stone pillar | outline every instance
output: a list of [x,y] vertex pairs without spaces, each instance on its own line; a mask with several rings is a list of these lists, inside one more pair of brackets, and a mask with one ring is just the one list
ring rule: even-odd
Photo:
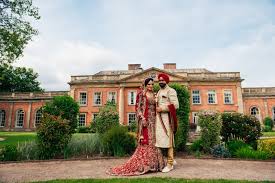
[[14,107],[14,102],[11,102],[10,105],[9,115],[8,122],[8,126],[7,126],[9,129],[9,131],[12,127],[12,119]]
[[30,129],[30,124],[31,114],[32,102],[29,102],[29,105],[27,115],[26,127],[26,131],[29,131]]
[[237,96],[238,108],[238,112],[243,114],[244,112],[244,107],[242,94],[241,83],[238,83],[237,86]]
[[120,124],[124,124],[124,87],[122,87],[120,88],[119,97],[119,120]]
[[268,109],[267,99],[264,99],[264,110],[265,112],[263,118],[264,120],[264,118],[269,116]]
[[75,98],[75,89],[73,88],[71,88],[69,94],[74,100]]

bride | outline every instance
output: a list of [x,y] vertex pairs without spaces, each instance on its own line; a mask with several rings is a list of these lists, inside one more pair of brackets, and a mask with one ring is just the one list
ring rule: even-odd
[[138,145],[134,153],[127,162],[119,166],[114,167],[110,169],[107,173],[111,175],[121,175],[125,176],[140,175],[144,174],[148,172],[154,172],[161,171],[164,166],[164,160],[160,150],[155,146],[155,132],[156,110],[156,105],[155,96],[153,92],[153,85],[154,83],[152,78],[147,78],[144,82],[144,89],[138,93],[137,98],[136,109],[136,113],[138,121],[138,128],[137,133]]

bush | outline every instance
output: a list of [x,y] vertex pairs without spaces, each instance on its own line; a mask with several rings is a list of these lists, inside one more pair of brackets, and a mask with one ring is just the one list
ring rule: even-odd
[[0,157],[1,161],[16,161],[18,157],[18,153],[17,149],[15,145],[5,145],[2,149],[0,153]]
[[45,159],[55,158],[61,155],[62,155],[64,148],[66,147],[72,136],[70,132],[71,128],[68,124],[68,122],[60,117],[53,116],[45,113],[42,118],[41,124],[40,125],[37,130],[38,145],[40,152],[40,158]]
[[104,153],[109,155],[116,156],[123,156],[127,154],[131,154],[135,148],[135,143],[136,141],[134,137],[127,132],[127,128],[126,128],[122,126],[115,126],[103,134],[103,139],[102,137],[104,149]]
[[77,133],[91,133],[91,128],[89,127],[78,127],[76,130]]
[[200,130],[202,143],[203,147],[203,150],[206,152],[210,152],[210,149],[216,145],[220,143],[220,132],[222,124],[221,116],[217,112],[211,111],[203,111],[199,113],[199,125],[201,128],[201,132]]
[[84,157],[86,158],[94,156],[99,155],[102,153],[103,149],[102,144],[99,137],[99,134],[79,134],[76,136],[74,136],[67,146],[64,151],[64,158],[79,157]]
[[111,103],[108,102],[104,107],[100,108],[100,110],[98,114],[95,119],[95,121],[91,124],[91,128],[94,129],[95,129],[96,132],[102,134],[106,132],[113,127],[119,125],[119,117],[116,106],[115,104]]
[[261,139],[263,140],[258,140],[258,150],[263,151],[269,152],[272,156],[274,159],[275,157],[275,139]]
[[272,132],[272,128],[269,126],[265,125],[263,129],[261,130],[264,132]]
[[249,148],[250,146],[242,141],[240,140],[232,140],[228,142],[227,141],[226,147],[227,145],[227,148],[232,156],[236,156],[236,153],[239,149],[244,148]]
[[73,98],[67,95],[65,96],[58,96],[54,97],[52,101],[48,102],[43,108],[43,113],[46,113],[55,116],[61,116],[62,119],[64,119],[68,120],[68,122],[70,129],[70,133],[74,133],[77,126],[78,119],[77,118],[79,111],[79,106],[77,102],[75,102]]
[[260,160],[264,160],[271,159],[272,155],[269,153],[265,151],[256,151],[254,150],[250,147],[244,147],[246,148],[242,148],[238,150],[237,149],[236,156],[237,158],[250,159]]
[[137,122],[133,122],[129,124],[128,127],[128,131],[131,132],[136,132],[137,130]]
[[39,149],[37,143],[34,141],[27,141],[23,143],[20,143],[17,148],[18,152],[18,160],[38,160],[39,158]]
[[268,126],[272,129],[274,127],[274,123],[272,119],[270,117],[266,117],[264,120],[264,125],[267,126]]
[[[178,125],[178,129],[176,134],[175,135],[175,149],[178,151],[182,151],[186,149],[186,144],[188,136],[189,127],[189,123],[190,103],[190,96],[189,92],[187,88],[179,84],[173,83],[174,84],[169,84],[170,87],[176,90],[178,98],[179,104],[179,109],[177,109],[177,116],[179,124]],[[158,92],[159,88],[160,89],[159,85],[154,85],[154,92]]]
[[196,151],[202,151],[203,149],[203,144],[201,143],[203,143],[201,139],[198,139],[194,141],[191,146],[190,149],[195,152]]
[[214,157],[221,158],[227,158],[231,157],[231,155],[229,151],[225,146],[224,144],[217,144],[219,145],[215,145],[212,149],[211,147],[211,153]]
[[249,116],[238,113],[223,113],[222,115],[222,119],[223,123],[221,132],[222,140],[225,142],[236,139],[240,139],[244,141],[246,143],[253,146],[256,150],[257,139],[262,135],[261,132],[261,126],[259,121],[253,116]]

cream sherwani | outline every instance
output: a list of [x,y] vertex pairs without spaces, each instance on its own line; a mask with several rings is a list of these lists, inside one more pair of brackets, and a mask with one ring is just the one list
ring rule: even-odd
[[161,148],[170,148],[174,146],[174,135],[171,128],[169,123],[169,119],[168,112],[169,112],[168,105],[173,103],[176,109],[179,107],[179,104],[176,91],[172,88],[167,85],[166,86],[164,89],[160,89],[157,95],[158,108],[159,107],[163,108],[162,109],[162,111],[160,114],[162,118],[164,124],[167,130],[168,134],[166,134],[163,128],[158,114],[157,113],[156,120],[156,145],[154,146]]

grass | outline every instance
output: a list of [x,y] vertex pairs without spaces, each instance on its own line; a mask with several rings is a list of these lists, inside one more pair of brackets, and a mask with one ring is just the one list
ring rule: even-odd
[[228,180],[209,180],[189,179],[185,179],[165,178],[136,178],[132,179],[122,178],[116,178],[114,179],[80,179],[70,180],[68,179],[64,180],[60,180],[46,181],[43,183],[60,183],[64,182],[69,183],[123,183],[149,183],[147,182],[154,183],[167,183],[165,182],[172,183],[245,183],[268,182],[272,182],[270,181],[248,181]]
[[36,136],[36,133],[34,132],[0,132],[0,138],[4,138],[5,139],[4,141],[0,141],[0,148],[1,148],[8,144],[17,146],[19,142],[20,143],[28,141],[32,141],[35,140]]
[[[36,132],[0,132],[0,138],[4,138],[5,139],[4,141],[0,141],[0,148],[1,148],[8,144],[17,146],[19,142],[20,143],[23,143],[31,141],[34,141],[36,138]],[[73,135],[73,138],[80,138],[84,137],[88,135],[87,133],[77,133]]]
[[275,139],[275,131],[271,131],[273,132],[261,132],[263,133],[263,137],[274,137]]

